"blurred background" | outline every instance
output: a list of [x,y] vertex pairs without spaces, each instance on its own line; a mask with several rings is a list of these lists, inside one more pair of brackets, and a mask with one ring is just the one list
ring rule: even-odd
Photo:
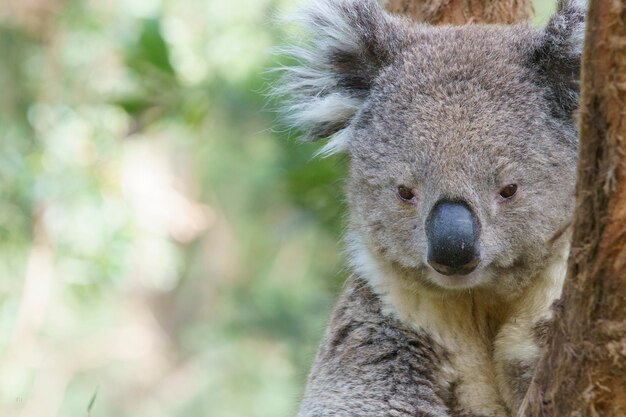
[[[294,8],[285,0],[83,0],[0,0],[0,417],[112,416],[121,417],[288,417],[294,413],[334,299],[345,278],[340,239],[343,226],[341,180],[345,165],[343,158],[312,159],[318,144],[300,144],[277,122],[264,95],[274,76],[266,71],[282,59],[271,55],[271,47],[284,43],[285,31],[272,23],[277,11]],[[537,25],[546,20],[554,1],[536,1]]]

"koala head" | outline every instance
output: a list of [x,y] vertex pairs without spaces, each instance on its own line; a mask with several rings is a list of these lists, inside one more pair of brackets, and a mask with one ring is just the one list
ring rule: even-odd
[[577,132],[575,120],[585,7],[565,0],[544,29],[536,29],[527,24],[504,26],[497,25],[431,26],[388,15],[374,0],[318,0],[301,17],[310,30],[310,45],[291,49],[300,64],[287,68],[278,90],[289,97],[286,107],[287,120],[302,131],[307,140],[328,139],[321,154],[347,153],[350,167],[346,187],[350,213],[349,242],[357,268],[371,262],[392,275],[440,291],[482,288],[504,294],[524,288],[548,262],[569,222],[573,206],[577,151]]

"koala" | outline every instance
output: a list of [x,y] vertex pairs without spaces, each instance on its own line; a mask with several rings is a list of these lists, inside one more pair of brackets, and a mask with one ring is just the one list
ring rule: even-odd
[[286,120],[309,140],[326,139],[321,155],[345,153],[350,167],[344,187],[348,204],[347,253],[352,274],[345,284],[311,371],[298,417],[499,417],[516,415],[531,381],[551,319],[553,303],[560,297],[569,249],[569,226],[573,209],[577,155],[577,123],[580,63],[586,12],[585,3],[562,0],[544,29],[533,28],[530,24],[501,25],[431,26],[388,14],[375,0],[314,0],[297,18],[308,29],[308,43],[289,48],[296,64],[286,67],[276,90],[283,97]]

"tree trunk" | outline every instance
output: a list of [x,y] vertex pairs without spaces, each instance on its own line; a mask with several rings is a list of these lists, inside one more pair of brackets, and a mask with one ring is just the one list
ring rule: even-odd
[[[518,415],[529,417],[626,417],[626,0],[591,0],[582,69],[581,128],[577,191],[577,204],[568,274],[560,306],[556,312],[551,340],[540,364],[525,403]],[[531,9],[530,2],[520,0],[389,0],[387,7],[391,12],[407,14],[421,21],[437,24],[443,23],[460,24],[472,22],[511,23],[528,19]]]
[[469,23],[503,23],[508,24],[526,21],[530,18],[532,11],[532,0],[388,0],[385,7],[392,13],[408,15],[417,20],[434,24],[454,24],[458,25]]
[[562,306],[557,313],[551,341],[529,392],[529,403],[524,415],[536,417],[622,417],[626,416],[626,0],[591,0],[588,20],[582,74],[581,131],[577,191],[577,204],[568,274],[562,298]]

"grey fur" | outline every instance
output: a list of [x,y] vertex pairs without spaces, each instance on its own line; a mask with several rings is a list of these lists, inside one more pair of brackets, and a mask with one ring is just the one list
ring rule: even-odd
[[414,331],[393,318],[386,317],[381,311],[381,303],[364,280],[352,277],[348,282],[334,312],[332,320],[311,373],[301,415],[312,416],[334,415],[339,416],[445,416],[448,409],[445,402],[450,396],[446,389],[436,384],[436,370],[446,358],[447,353],[426,334]]
[[[577,150],[576,107],[585,8],[580,2],[563,1],[545,29],[534,29],[530,25],[433,27],[387,15],[373,0],[323,0],[314,2],[301,16],[313,36],[309,47],[290,49],[302,65],[288,68],[276,92],[288,96],[285,107],[289,120],[311,140],[330,137],[325,153],[347,151],[351,163],[346,190],[349,206],[348,245],[356,277],[346,286],[312,371],[299,417],[356,416],[509,416],[514,412],[529,381],[540,347],[532,332],[550,317],[549,305],[560,292],[559,276],[564,259],[574,192]],[[442,276],[426,265],[425,221],[434,204],[441,199],[463,200],[476,214],[480,228],[481,262],[476,270],[463,278]],[[475,375],[494,396],[489,404],[470,396],[473,376],[456,369],[473,360],[474,354],[486,359],[484,375]],[[400,201],[395,192],[400,184],[417,191],[415,205]],[[518,194],[508,202],[498,198],[498,190],[510,183],[518,184]],[[476,348],[459,351],[458,335],[465,335]],[[497,381],[489,386],[492,373]]]

